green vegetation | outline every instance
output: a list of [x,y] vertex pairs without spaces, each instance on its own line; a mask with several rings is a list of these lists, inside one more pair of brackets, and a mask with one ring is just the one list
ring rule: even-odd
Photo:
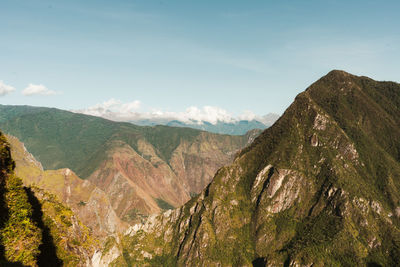
[[43,226],[51,237],[51,243],[54,243],[55,256],[62,261],[64,266],[77,266],[85,260],[84,253],[91,254],[94,250],[94,248],[98,246],[98,241],[93,238],[90,230],[78,220],[71,209],[62,204],[60,200],[56,196],[41,189],[33,185],[32,189],[32,193],[38,197],[40,205],[42,211],[41,218],[43,222]]
[[158,206],[163,210],[175,209],[174,208],[176,207],[174,207],[167,202],[162,199],[158,198],[155,199]]
[[6,189],[5,198],[8,210],[8,218],[1,232],[2,243],[5,248],[5,259],[12,262],[20,262],[26,265],[32,266],[36,265],[36,259],[39,254],[39,246],[41,242],[41,230],[33,222],[31,218],[32,216],[32,208],[29,202],[21,180],[13,175],[10,175],[6,180]]
[[142,222],[149,216],[142,213],[137,209],[132,209],[128,211],[123,218],[123,220],[128,221],[135,221]]
[[0,132],[0,189],[1,197],[0,231],[1,249],[0,253],[5,255],[0,255],[0,264],[6,262],[18,262],[28,266],[37,266],[36,260],[39,253],[39,246],[41,242],[41,231],[32,220],[32,207],[29,202],[21,180],[13,174],[13,170],[15,165],[11,157],[9,146],[4,136]]
[[[15,136],[24,143],[27,148],[43,166],[46,169],[58,169],[67,167],[73,170],[79,177],[86,178],[92,173],[107,156],[107,151],[121,141],[129,145],[137,151],[138,140],[143,139],[154,146],[159,157],[167,162],[170,160],[172,153],[182,141],[192,142],[204,132],[196,129],[161,126],[148,127],[144,126],[138,126],[128,123],[115,122],[100,118],[56,109],[21,106],[8,106],[0,105],[0,127],[5,133]],[[227,150],[234,144],[244,146],[247,140],[245,136],[232,136],[229,143],[224,144]],[[206,133],[211,137],[222,140],[228,136]]]
[[30,188],[24,187],[21,179],[15,176],[14,171],[15,164],[11,157],[10,148],[5,136],[0,133],[0,266],[7,265],[11,263],[18,263],[27,266],[73,266],[77,266],[86,260],[83,255],[91,255],[98,242],[92,238],[89,229],[77,220],[71,209],[63,206],[56,196],[34,186]]

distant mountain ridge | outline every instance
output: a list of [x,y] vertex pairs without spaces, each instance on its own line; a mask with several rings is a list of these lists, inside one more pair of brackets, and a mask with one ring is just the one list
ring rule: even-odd
[[250,142],[260,132],[256,130],[242,136],[221,135],[188,128],[161,126],[138,126],[130,123],[116,122],[97,117],[69,112],[57,109],[22,106],[0,106],[0,128],[5,132],[18,138],[42,165],[45,170],[70,169],[79,177],[86,179],[106,193],[118,217],[126,222],[139,221],[150,214],[157,213],[163,209],[180,206],[202,190],[209,182],[217,169],[230,162],[236,153]]
[[185,122],[178,120],[150,120],[152,119],[142,120],[130,121],[131,123],[143,126],[148,126],[163,125],[175,127],[185,127],[202,130],[214,133],[234,135],[242,135],[253,129],[258,129],[263,130],[274,124],[272,123],[280,117],[276,114],[269,114],[267,119],[263,122],[256,120],[242,120],[231,122],[227,122],[219,121],[215,124],[205,121],[197,121]]
[[251,113],[235,117],[224,110],[214,107],[203,107],[203,110],[193,107],[187,109],[187,112],[147,112],[143,113],[131,111],[113,111],[111,106],[108,108],[104,107],[96,106],[88,109],[76,110],[72,112],[100,117],[114,121],[123,122],[128,122],[142,126],[154,126],[161,125],[179,127],[185,127],[202,130],[214,133],[236,135],[243,135],[247,132],[254,129],[265,129],[272,125],[280,116],[274,113],[269,113],[263,116],[258,116]]

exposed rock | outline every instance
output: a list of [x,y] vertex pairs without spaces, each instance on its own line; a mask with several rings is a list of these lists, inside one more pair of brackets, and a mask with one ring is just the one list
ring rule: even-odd
[[315,118],[313,128],[317,130],[324,131],[328,122],[328,118],[324,115],[318,113]]
[[[294,201],[298,198],[303,182],[302,183],[303,178],[299,175],[289,170],[280,170],[276,176],[274,174],[271,178],[271,181],[266,192],[266,197],[272,198],[271,204],[267,206],[266,211],[273,213],[277,213],[289,208],[293,205]],[[279,193],[275,197],[275,193],[281,188],[283,180],[287,177],[287,182],[283,186]]]
[[383,209],[380,203],[376,201],[372,201],[370,205],[371,205],[372,210],[380,215],[381,215]]
[[311,145],[311,146],[315,147],[319,145],[319,143],[318,136],[314,133],[311,137],[310,141]]
[[117,247],[118,246],[113,246],[108,252],[103,255],[100,251],[96,251],[92,257],[91,260],[91,264],[92,266],[101,267],[106,267],[110,266],[111,261],[112,262],[121,255],[121,253]]
[[395,210],[395,216],[398,218],[400,218],[400,207],[397,207]]

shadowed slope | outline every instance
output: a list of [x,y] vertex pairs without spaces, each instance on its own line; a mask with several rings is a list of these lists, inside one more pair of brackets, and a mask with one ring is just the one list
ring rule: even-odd
[[41,232],[40,230],[32,219],[32,208],[29,202],[21,181],[14,173],[15,164],[11,157],[11,150],[4,135],[0,132],[0,191],[1,195],[0,234],[0,263],[3,265],[16,266],[20,265],[37,266],[37,258],[39,251]]
[[34,194],[30,188],[25,188],[25,191],[27,194],[29,202],[31,205],[33,210],[32,215],[32,219],[41,230],[42,232],[42,240],[40,246],[39,244],[39,249],[40,253],[37,258],[37,262],[39,266],[52,266],[56,267],[58,266],[62,266],[63,264],[62,260],[59,259],[56,252],[56,247],[54,243],[53,237],[51,236],[50,229],[44,224],[43,219],[43,215],[42,206],[38,199],[36,198]]

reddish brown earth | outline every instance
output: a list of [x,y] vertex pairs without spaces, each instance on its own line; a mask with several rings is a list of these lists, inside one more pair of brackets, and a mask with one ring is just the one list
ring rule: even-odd
[[176,147],[168,161],[159,157],[155,147],[144,139],[137,140],[137,151],[127,144],[121,141],[114,141],[109,147],[106,158],[90,176],[88,180],[104,191],[108,196],[117,215],[122,219],[128,222],[136,222],[151,214],[158,213],[166,207],[156,202],[161,200],[174,207],[182,205],[190,199],[192,195],[200,193],[210,181],[217,170],[232,161],[234,154],[251,141],[259,132],[255,131],[245,136],[232,136],[202,133],[192,142],[184,140]]

